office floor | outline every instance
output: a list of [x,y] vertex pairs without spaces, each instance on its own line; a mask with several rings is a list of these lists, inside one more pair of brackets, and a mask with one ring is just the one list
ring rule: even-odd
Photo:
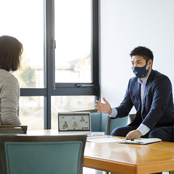
[[[106,174],[106,172],[101,171],[88,168],[84,167],[83,170],[83,174]],[[164,172],[161,174],[169,174],[169,172]]]

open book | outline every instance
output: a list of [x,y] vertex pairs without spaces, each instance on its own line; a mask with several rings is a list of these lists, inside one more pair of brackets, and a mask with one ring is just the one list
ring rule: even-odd
[[140,139],[126,140],[124,139],[118,142],[120,143],[135,144],[148,144],[157,142],[161,142],[162,140],[158,138],[140,138]]

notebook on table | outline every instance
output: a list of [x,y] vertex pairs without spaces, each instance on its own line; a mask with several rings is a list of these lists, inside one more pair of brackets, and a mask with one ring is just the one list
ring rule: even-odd
[[61,134],[86,134],[88,136],[92,135],[91,134],[91,123],[90,112],[59,112],[58,115],[58,132]]
[[126,140],[124,139],[119,142],[119,143],[132,144],[148,144],[152,143],[161,142],[162,140],[158,138],[138,138],[140,139]]

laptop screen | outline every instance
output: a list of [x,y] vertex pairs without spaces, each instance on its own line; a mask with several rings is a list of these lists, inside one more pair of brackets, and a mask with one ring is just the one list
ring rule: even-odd
[[85,131],[89,132],[90,130],[90,112],[68,112],[66,113],[58,113],[58,128],[59,132],[74,131]]

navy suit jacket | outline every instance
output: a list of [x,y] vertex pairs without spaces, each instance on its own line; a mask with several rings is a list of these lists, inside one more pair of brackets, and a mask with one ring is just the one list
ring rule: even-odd
[[[137,112],[136,111],[136,116],[134,120],[129,124],[132,126],[139,126],[141,123],[145,125],[151,129],[156,128],[154,127],[170,126],[174,124],[174,110],[172,90],[172,86],[170,81],[168,77],[162,74],[157,71],[152,70],[147,80],[146,86],[145,88],[143,102],[143,106],[141,106],[141,86],[139,82],[137,77],[134,77],[129,80],[129,82],[124,99],[123,100],[119,107],[116,107],[118,113],[117,117],[123,117],[128,115],[133,106],[134,106]],[[141,114],[141,107],[142,107],[143,111]]]

